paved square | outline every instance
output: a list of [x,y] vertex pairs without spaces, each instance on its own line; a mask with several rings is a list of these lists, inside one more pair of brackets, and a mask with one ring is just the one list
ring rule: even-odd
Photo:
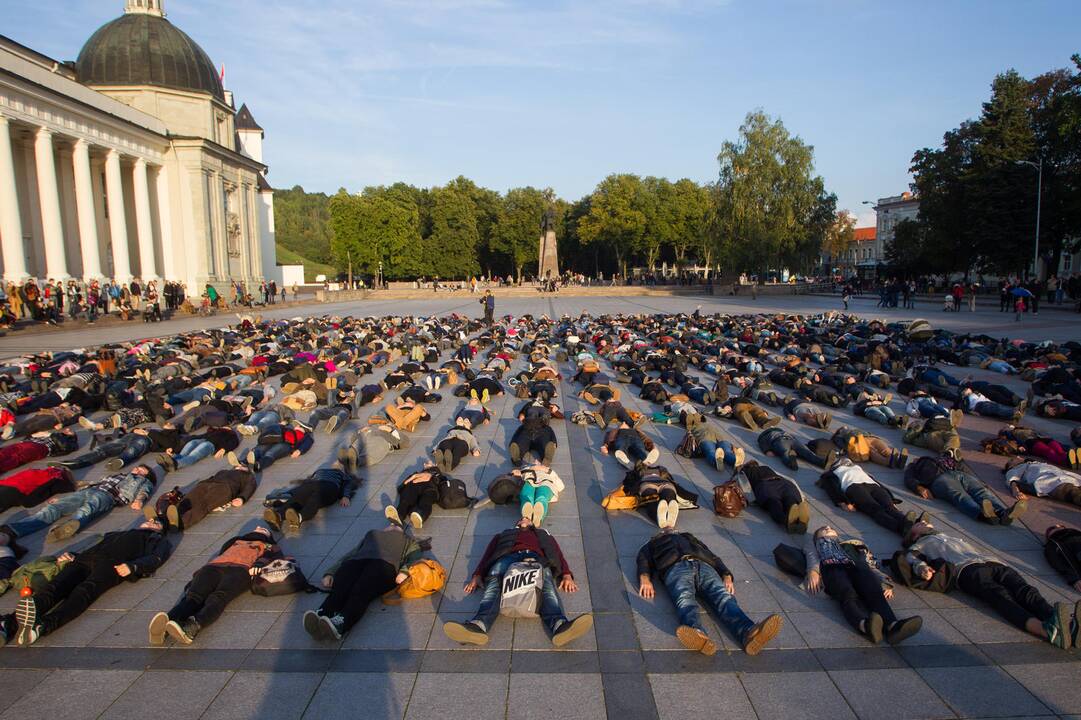
[[[637,513],[606,513],[598,503],[624,476],[613,460],[598,453],[600,429],[553,423],[560,447],[554,466],[567,485],[546,524],[563,549],[582,590],[565,597],[568,614],[594,613],[594,631],[562,650],[554,649],[537,621],[499,619],[485,648],[460,648],[441,632],[444,621],[469,619],[478,602],[461,588],[492,534],[513,524],[517,509],[486,504],[469,510],[437,510],[421,533],[433,538],[433,553],[450,571],[445,594],[390,607],[374,603],[366,616],[340,643],[317,643],[302,630],[299,616],[322,600],[310,594],[269,599],[243,595],[189,647],[148,645],[146,627],[153,612],[170,608],[189,578],[227,538],[260,522],[263,496],[329,461],[350,428],[317,437],[314,449],[298,460],[280,462],[263,473],[255,498],[245,506],[210,516],[183,537],[174,555],[154,577],[112,590],[76,621],[30,648],[0,649],[0,720],[144,717],[162,711],[175,718],[574,718],[578,720],[699,717],[896,719],[1076,715],[1081,713],[1081,656],[1052,648],[1012,628],[963,596],[898,590],[893,606],[924,617],[924,631],[903,645],[872,647],[848,628],[835,602],[806,594],[773,564],[772,547],[792,539],[755,507],[736,520],[719,519],[706,507],[680,515],[680,525],[706,541],[733,570],[740,603],[754,619],[780,611],[785,629],[760,656],[751,658],[710,618],[706,624],[722,648],[713,659],[687,653],[675,638],[676,613],[662,590],[652,602],[637,597],[634,555],[656,528]],[[396,482],[420,463],[461,403],[444,389],[444,399],[410,439],[410,447],[364,473],[365,481],[350,508],[330,507],[281,545],[316,579],[369,529],[383,526],[382,508],[394,499]],[[839,308],[830,297],[736,299],[703,297],[540,297],[499,300],[496,314],[658,313],[707,312],[820,311]],[[930,509],[951,532],[965,536],[1017,567],[1050,599],[1081,600],[1046,564],[1038,537],[1025,527],[998,528],[975,524],[942,502],[917,499],[903,487],[902,472],[876,467],[874,475],[902,496],[906,509]],[[918,312],[891,310],[887,318],[927,317],[941,327],[1036,340],[1077,338],[1077,315],[1048,311],[1019,325],[1010,316],[987,310],[946,315],[926,308]],[[818,473],[804,466],[795,474],[759,453],[753,432],[724,424],[754,458],[797,480],[813,505],[812,520],[862,535],[880,558],[895,549],[897,539],[861,515],[842,512],[814,485]],[[456,473],[475,496],[483,496],[489,480],[512,468],[505,448],[518,423],[510,415],[519,401],[507,396],[492,400],[493,422],[477,432],[483,456],[466,459]],[[0,357],[46,348],[61,349],[141,336],[144,326],[0,337]],[[306,308],[310,314],[477,313],[476,299],[435,296],[429,301],[370,301]],[[661,449],[661,463],[706,500],[723,476],[674,453],[681,429],[649,424],[642,427]],[[975,441],[999,427],[989,420],[968,415],[961,430],[966,450],[996,493],[1007,496],[995,459],[975,452]],[[123,507],[93,525],[83,535],[130,527],[137,517]],[[568,418],[580,407],[564,363],[558,398]],[[169,476],[168,488],[210,475],[212,460]],[[1064,440],[1070,427],[1031,416],[1025,422]],[[844,410],[837,420],[884,435],[883,428]],[[652,413],[652,407],[624,385],[623,402],[631,409]],[[159,333],[191,329],[202,321],[183,320],[153,328]],[[1081,512],[1057,505],[1056,514],[1077,527]],[[57,550],[38,535],[29,538],[31,553]],[[814,438],[814,430],[784,421],[797,438]],[[9,610],[17,600],[9,593],[0,599],[0,609]],[[371,406],[349,426],[365,423]]]

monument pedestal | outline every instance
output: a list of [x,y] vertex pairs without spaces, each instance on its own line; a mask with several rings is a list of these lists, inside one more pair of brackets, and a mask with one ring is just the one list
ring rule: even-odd
[[552,278],[558,278],[559,274],[556,235],[555,230],[549,229],[542,232],[540,239],[540,244],[538,258],[538,276],[541,280]]

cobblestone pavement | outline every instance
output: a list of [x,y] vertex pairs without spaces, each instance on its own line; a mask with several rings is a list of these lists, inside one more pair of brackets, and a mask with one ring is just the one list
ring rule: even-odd
[[[515,509],[486,505],[467,511],[437,510],[424,529],[451,578],[445,594],[392,607],[376,604],[340,644],[316,644],[301,629],[300,614],[321,601],[315,594],[270,599],[244,595],[190,647],[150,648],[145,628],[153,612],[170,608],[190,576],[227,537],[260,521],[262,496],[330,460],[349,428],[317,437],[315,448],[301,459],[281,461],[264,474],[254,499],[242,508],[214,514],[184,535],[175,554],[154,577],[113,589],[75,622],[28,648],[0,649],[0,720],[146,717],[158,713],[180,718],[619,718],[854,718],[864,719],[1046,716],[1081,717],[1081,653],[1059,651],[1013,629],[965,597],[896,590],[895,608],[924,616],[924,631],[900,647],[871,646],[850,630],[832,600],[806,595],[772,563],[771,548],[788,537],[756,508],[735,520],[719,519],[707,508],[681,513],[680,527],[698,534],[734,571],[739,602],[753,618],[780,611],[785,628],[768,650],[751,659],[716,625],[709,630],[724,648],[713,659],[689,653],[678,645],[674,608],[662,591],[651,603],[637,597],[633,555],[655,528],[637,513],[605,513],[598,501],[623,478],[615,461],[597,453],[601,430],[555,421],[559,447],[555,467],[568,485],[546,523],[565,551],[582,590],[565,597],[568,613],[594,612],[595,630],[563,650],[554,650],[536,620],[499,620],[484,649],[460,649],[442,634],[443,621],[467,618],[477,606],[476,596],[464,597],[461,586],[493,533],[514,523]],[[417,468],[461,402],[447,392],[405,450],[371,469],[351,508],[328,508],[282,545],[315,579],[368,529],[383,526],[382,511],[402,474]],[[928,509],[947,527],[990,549],[1023,572],[1051,600],[1079,600],[1044,561],[1038,539],[1028,528],[980,526],[940,502],[921,500],[904,489],[900,471],[874,467],[874,475],[904,498],[904,509]],[[687,312],[702,303],[704,312],[796,311],[808,314],[838,307],[831,298],[712,299],[539,297],[499,302],[497,313]],[[898,541],[863,515],[840,512],[814,484],[818,474],[805,466],[794,474],[760,455],[751,432],[725,424],[750,454],[800,482],[813,507],[812,527],[825,520],[841,530],[859,533],[880,557],[892,553]],[[1077,338],[1075,315],[1049,312],[1014,324],[1012,315],[982,310],[975,313],[922,313],[941,326],[1037,340]],[[491,479],[511,467],[505,448],[515,428],[513,397],[493,399],[494,421],[478,431],[482,458],[468,458],[456,473],[478,497]],[[673,454],[682,432],[674,426],[645,426],[661,449],[661,463],[706,498],[723,477],[703,464]],[[431,302],[358,302],[305,310],[358,314],[480,312],[475,300],[434,298]],[[1006,497],[997,459],[974,452],[975,440],[998,429],[989,419],[966,417],[962,433],[969,456],[996,492]],[[64,348],[147,335],[142,326],[38,335],[34,345]],[[126,528],[137,520],[132,510],[118,509],[83,534]],[[169,488],[212,474],[216,461],[209,460],[169,477]],[[836,420],[866,428],[899,444],[899,434],[842,411]],[[1078,526],[1078,511],[1036,500],[1042,511]],[[579,407],[574,388],[564,379],[559,398],[568,417]],[[1069,426],[1029,417],[1028,421],[1065,441]],[[26,351],[22,339],[0,337],[0,355]],[[187,319],[154,327],[155,334],[197,326]],[[650,410],[632,391],[623,398],[630,409]],[[792,434],[809,439],[816,431],[784,422]],[[913,311],[891,310],[890,317],[914,317]],[[10,594],[0,599],[5,611],[16,601]],[[30,550],[43,550],[39,534]]]

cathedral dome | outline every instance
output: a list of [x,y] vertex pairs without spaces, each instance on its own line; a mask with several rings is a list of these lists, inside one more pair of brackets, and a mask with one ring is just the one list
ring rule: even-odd
[[98,29],[85,44],[76,61],[77,78],[81,83],[91,86],[153,86],[206,93],[224,102],[223,86],[211,60],[204,50],[187,35],[169,22],[164,16],[160,0],[127,0],[126,13]]

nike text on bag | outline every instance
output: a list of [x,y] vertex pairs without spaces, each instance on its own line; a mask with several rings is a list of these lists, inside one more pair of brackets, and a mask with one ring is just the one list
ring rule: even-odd
[[528,618],[537,617],[540,593],[543,586],[543,567],[535,561],[513,563],[503,575],[500,611],[501,615],[514,618]]

